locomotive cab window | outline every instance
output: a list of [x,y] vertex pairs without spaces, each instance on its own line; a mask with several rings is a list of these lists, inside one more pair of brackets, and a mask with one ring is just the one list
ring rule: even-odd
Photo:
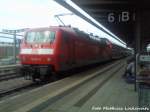
[[28,32],[26,36],[26,42],[31,43],[42,43],[53,42],[55,39],[55,32],[49,31],[31,31],[33,32]]

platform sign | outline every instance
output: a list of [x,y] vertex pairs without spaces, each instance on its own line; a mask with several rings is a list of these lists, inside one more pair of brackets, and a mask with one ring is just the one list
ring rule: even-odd
[[135,21],[135,13],[132,12],[132,13],[128,11],[123,11],[118,13],[112,12],[108,13],[107,19],[109,23],[123,23]]
[[150,55],[141,55],[140,57],[140,61],[145,62],[150,62]]

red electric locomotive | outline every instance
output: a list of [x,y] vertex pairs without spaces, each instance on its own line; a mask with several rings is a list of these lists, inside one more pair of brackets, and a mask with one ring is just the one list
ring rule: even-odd
[[44,80],[55,72],[55,73],[63,71],[67,71],[67,70],[86,65],[100,62],[104,61],[109,60],[112,58],[112,46],[111,42],[106,39],[99,39],[99,40],[91,38],[89,35],[77,29],[69,27],[57,27],[39,28],[33,29],[29,29],[26,33],[24,39],[21,44],[20,57],[24,75],[31,75],[33,80],[39,79]]

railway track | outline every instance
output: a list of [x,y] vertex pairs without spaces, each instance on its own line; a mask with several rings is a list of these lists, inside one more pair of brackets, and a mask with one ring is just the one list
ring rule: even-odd
[[2,100],[6,98],[7,98],[23,93],[28,91],[39,87],[44,85],[45,84],[47,83],[34,83],[30,80],[25,80],[22,76],[21,78],[17,78],[8,80],[9,81],[4,81],[0,82],[0,100]]
[[0,81],[8,80],[11,79],[15,78],[22,77],[20,74],[13,72],[15,73],[11,72],[13,73],[9,73],[1,75],[0,76]]
[[18,92],[22,90],[24,90],[30,87],[30,88],[35,86],[35,84],[31,83],[26,83],[18,86],[12,87],[8,89],[1,90],[0,93],[0,98],[4,97],[11,94]]
[[20,65],[7,65],[5,66],[0,66],[0,81],[7,80],[14,78],[21,77],[21,74],[19,72]]

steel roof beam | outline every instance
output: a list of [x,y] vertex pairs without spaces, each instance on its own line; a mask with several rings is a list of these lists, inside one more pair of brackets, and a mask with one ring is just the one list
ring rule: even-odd
[[81,5],[95,4],[128,4],[128,2],[126,1],[122,1],[124,0],[120,1],[122,0],[71,0],[74,2]]

